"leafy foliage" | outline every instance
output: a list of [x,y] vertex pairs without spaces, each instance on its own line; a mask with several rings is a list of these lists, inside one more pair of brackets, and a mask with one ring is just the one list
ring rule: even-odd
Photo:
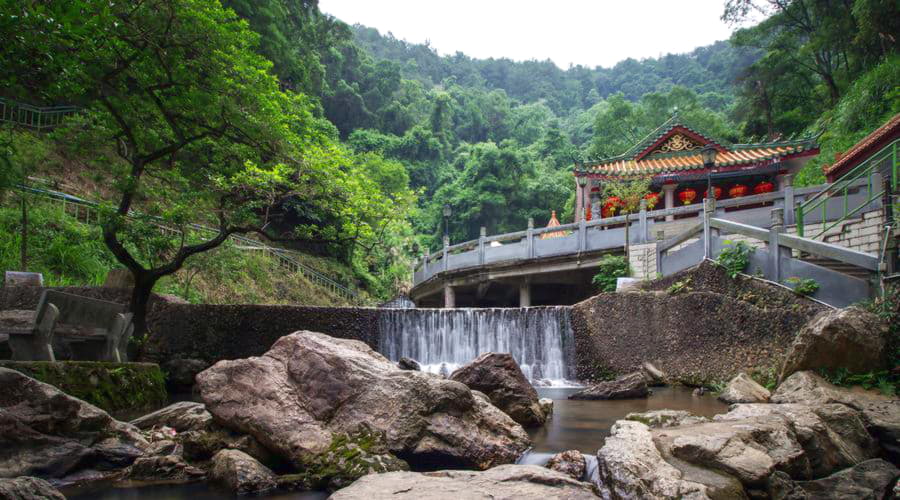
[[734,242],[730,240],[725,240],[726,247],[721,251],[716,260],[717,263],[725,267],[727,274],[733,279],[745,270],[749,264],[750,256],[755,250],[753,247],[742,241]]
[[810,296],[816,293],[820,286],[816,280],[808,278],[790,277],[785,280],[787,284],[788,284],[792,287],[793,291],[801,295]]
[[598,270],[591,282],[602,292],[615,292],[617,284],[617,278],[630,276],[631,270],[627,259],[623,256],[606,255],[599,261]]

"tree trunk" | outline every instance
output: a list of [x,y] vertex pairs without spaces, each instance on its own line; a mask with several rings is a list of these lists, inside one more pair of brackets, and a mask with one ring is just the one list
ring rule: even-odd
[[21,208],[22,220],[20,248],[20,263],[21,271],[26,272],[28,260],[27,255],[27,243],[28,223],[27,202],[23,194],[21,197]]
[[153,288],[158,278],[146,272],[136,273],[132,271],[135,275],[134,280],[135,285],[133,289],[129,308],[134,317],[132,319],[134,326],[133,338],[139,338],[147,332],[146,316],[147,316],[149,302]]

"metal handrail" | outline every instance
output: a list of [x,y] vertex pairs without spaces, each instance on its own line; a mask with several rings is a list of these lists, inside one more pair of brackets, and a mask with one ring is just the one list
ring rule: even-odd
[[[320,272],[297,260],[294,251],[272,247],[253,239],[240,235],[231,235],[230,239],[248,246],[234,245],[237,249],[262,251],[277,259],[280,265],[300,273],[307,278],[350,300],[355,303],[361,303],[361,298],[357,292],[339,283]],[[85,216],[87,223],[91,220],[90,210],[96,211],[94,221],[99,222],[100,203],[87,200],[65,193],[22,185],[18,185],[17,189],[36,195],[61,201],[65,204],[69,204],[86,209]],[[181,234],[181,229],[172,227],[159,217],[151,216],[143,216],[153,219],[152,223],[164,231]],[[209,234],[218,234],[218,229],[193,223],[186,225],[195,230]],[[80,216],[77,208],[74,216]],[[128,214],[132,219],[135,215]]]
[[78,108],[75,106],[54,106],[40,107],[3,98],[0,98],[0,122],[6,122],[39,130],[50,128],[60,125],[64,118],[77,112]]
[[[806,215],[821,207],[823,214],[823,221],[822,230],[812,238],[818,238],[832,228],[858,213],[869,204],[883,196],[885,191],[881,186],[873,187],[872,177],[879,165],[888,158],[892,158],[891,179],[892,190],[896,192],[898,181],[898,165],[897,150],[900,139],[896,139],[852,169],[838,181],[832,184],[796,207],[796,217],[798,234],[804,237],[804,219]],[[865,183],[867,195],[864,202],[851,209],[848,203],[848,191],[864,177],[867,179]],[[825,215],[828,200],[839,196],[843,196],[842,216],[829,224],[825,223]]]

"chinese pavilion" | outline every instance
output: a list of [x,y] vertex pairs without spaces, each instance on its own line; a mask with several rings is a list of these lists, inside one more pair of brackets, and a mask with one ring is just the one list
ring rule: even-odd
[[[705,196],[708,181],[712,183],[714,196],[718,199],[733,198],[783,189],[805,162],[818,154],[819,148],[814,138],[751,144],[726,144],[685,123],[675,115],[622,155],[588,163],[576,163],[574,170],[576,185],[576,220],[580,219],[583,206],[587,219],[617,215],[616,199],[602,200],[602,182],[609,181],[643,179],[650,178],[652,192],[648,197],[651,206],[656,209],[699,203]],[[655,203],[662,198],[663,204]]]

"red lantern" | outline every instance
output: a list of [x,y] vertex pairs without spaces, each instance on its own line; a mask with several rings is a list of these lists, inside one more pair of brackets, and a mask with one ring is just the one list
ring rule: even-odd
[[729,191],[729,197],[734,198],[742,197],[746,195],[748,191],[748,187],[744,185],[740,184],[735,184]]
[[763,181],[756,185],[753,190],[753,194],[761,194],[768,193],[774,191],[774,183],[767,181]]
[[[720,187],[715,187],[714,185],[713,190],[714,195],[717,200],[721,198],[722,190]],[[704,192],[704,198],[708,198],[708,190]]]
[[647,201],[646,202],[648,210],[652,210],[656,205],[659,201],[659,194],[651,192],[647,194],[642,198]]
[[697,193],[694,189],[690,188],[686,188],[680,192],[678,196],[680,200],[684,205],[688,205],[692,203],[696,197]]

